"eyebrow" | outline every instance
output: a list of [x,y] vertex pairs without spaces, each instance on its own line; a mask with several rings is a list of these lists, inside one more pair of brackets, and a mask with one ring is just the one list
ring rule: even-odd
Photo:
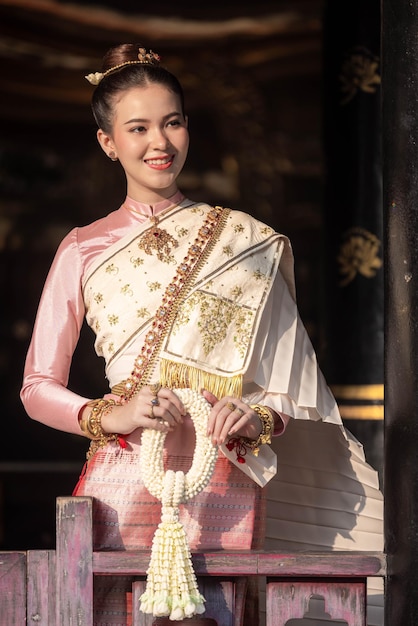
[[[133,123],[149,123],[150,121],[149,119],[137,118],[132,118],[124,123],[124,125],[130,124]],[[180,112],[175,111],[164,116],[162,117],[163,121],[165,121],[172,117],[181,116]]]

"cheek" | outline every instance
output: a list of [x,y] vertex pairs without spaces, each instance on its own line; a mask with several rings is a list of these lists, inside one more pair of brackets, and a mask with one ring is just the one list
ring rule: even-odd
[[133,139],[133,138],[124,136],[126,137],[120,138],[119,139],[116,145],[117,145],[119,151],[127,155],[132,154],[140,150],[140,146],[138,142]]
[[187,152],[189,147],[189,135],[187,131],[188,130],[186,130],[183,137],[182,136],[181,146],[183,151]]

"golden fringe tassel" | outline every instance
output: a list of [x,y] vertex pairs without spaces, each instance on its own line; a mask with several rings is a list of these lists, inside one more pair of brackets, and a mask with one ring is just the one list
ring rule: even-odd
[[198,368],[164,359],[160,360],[160,382],[162,386],[174,389],[177,388],[189,388],[199,392],[204,389],[214,394],[216,398],[220,399],[226,396],[231,396],[241,398],[242,394],[243,378],[241,374],[229,377],[219,375],[206,372]]

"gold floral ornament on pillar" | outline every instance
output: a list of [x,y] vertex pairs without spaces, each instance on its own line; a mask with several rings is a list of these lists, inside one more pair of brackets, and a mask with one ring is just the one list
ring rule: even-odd
[[168,470],[164,472],[163,457],[163,447],[166,433],[144,428],[141,443],[141,458],[140,465],[142,478],[148,491],[162,502],[161,521],[157,528],[153,539],[150,562],[147,572],[147,581],[146,588],[140,599],[140,610],[144,613],[159,617],[169,616],[170,620],[177,621],[203,613],[205,599],[199,592],[184,528],[179,519],[179,505],[190,500],[203,490],[209,482],[213,472],[219,449],[212,444],[211,438],[206,435],[207,424],[211,406],[201,394],[190,389],[174,389],[193,421],[196,435],[196,443],[192,464],[188,472]]
[[375,94],[377,87],[382,82],[378,72],[379,64],[379,58],[373,55],[368,49],[361,47],[356,47],[347,54],[342,66],[339,78],[341,85],[341,91],[344,94],[340,104],[344,105],[351,101],[359,91],[366,93]]
[[380,241],[376,236],[365,229],[359,228],[352,228],[344,233],[344,240],[340,248],[337,260],[339,267],[339,271],[344,277],[339,283],[342,288],[350,283],[359,273],[366,278],[373,278],[382,265],[382,261],[378,256],[380,245]]

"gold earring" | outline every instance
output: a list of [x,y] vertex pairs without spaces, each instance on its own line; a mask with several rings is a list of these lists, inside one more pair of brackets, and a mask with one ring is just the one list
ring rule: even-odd
[[109,158],[114,162],[116,162],[118,160],[114,151],[111,151],[108,155]]

